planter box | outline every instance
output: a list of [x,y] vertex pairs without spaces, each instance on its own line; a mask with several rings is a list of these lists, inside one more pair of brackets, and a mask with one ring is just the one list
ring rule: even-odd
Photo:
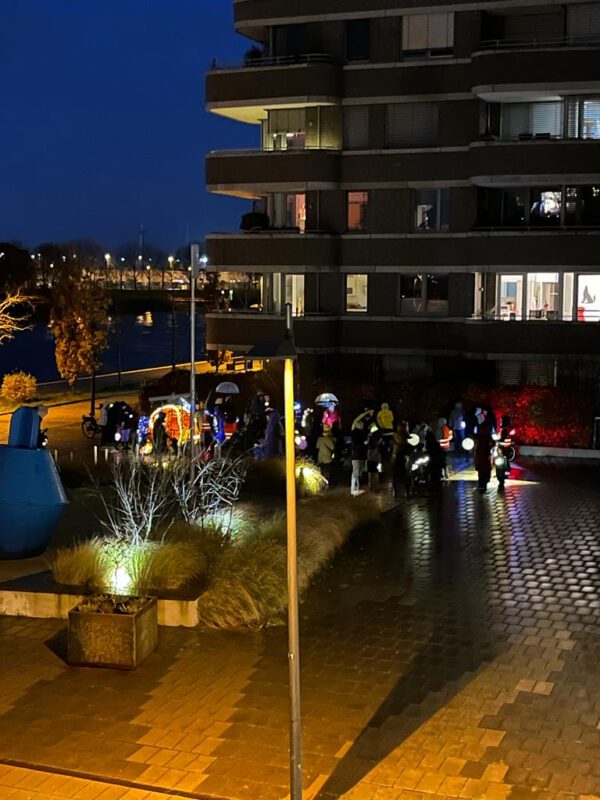
[[141,609],[132,614],[91,612],[79,610],[81,604],[69,611],[68,639],[68,660],[70,665],[134,669],[140,664],[153,652],[157,645],[157,598],[146,598],[146,602]]

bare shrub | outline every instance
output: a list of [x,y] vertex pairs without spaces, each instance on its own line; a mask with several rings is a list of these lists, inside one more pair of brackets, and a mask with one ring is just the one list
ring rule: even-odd
[[189,464],[183,460],[175,463],[169,473],[171,480],[171,487],[181,518],[188,523],[202,526],[213,523],[215,519],[220,520],[223,528],[227,523],[227,512],[232,510],[239,497],[245,474],[244,460],[214,459],[207,462],[198,464],[192,477],[190,473]]
[[107,499],[106,492],[99,487],[96,488],[104,506],[105,518],[101,522],[110,535],[117,541],[125,541],[134,546],[139,546],[150,539],[154,531],[159,527],[167,530],[169,517],[173,514],[170,477],[161,462],[148,463],[135,459],[125,459],[115,463],[112,469],[111,492]]

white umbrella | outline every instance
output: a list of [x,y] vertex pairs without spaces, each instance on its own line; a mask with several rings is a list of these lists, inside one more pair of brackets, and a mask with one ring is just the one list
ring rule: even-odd
[[332,393],[323,393],[318,395],[314,402],[317,405],[322,405],[327,406],[331,404],[339,404],[338,398]]
[[215,391],[220,394],[235,395],[240,393],[239,387],[233,382],[229,381],[225,381],[218,384]]

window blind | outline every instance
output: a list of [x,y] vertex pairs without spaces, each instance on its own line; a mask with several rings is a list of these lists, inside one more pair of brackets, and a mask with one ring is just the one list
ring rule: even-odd
[[386,108],[386,146],[391,147],[415,147],[436,145],[438,138],[438,120],[439,116],[438,105],[434,103],[404,103],[400,104],[389,104]]
[[511,139],[523,134],[549,134],[553,136],[562,136],[562,130],[563,106],[561,101],[554,102],[530,103],[502,104],[502,138]]
[[344,108],[344,124],[343,145],[344,149],[352,150],[368,148],[369,142],[369,106],[365,105],[361,106],[349,106]]
[[403,19],[403,51],[418,51],[434,49],[447,49],[452,47],[454,42],[454,12],[406,15]]
[[567,5],[567,35],[577,39],[588,39],[600,37],[600,3],[587,3],[589,4]]

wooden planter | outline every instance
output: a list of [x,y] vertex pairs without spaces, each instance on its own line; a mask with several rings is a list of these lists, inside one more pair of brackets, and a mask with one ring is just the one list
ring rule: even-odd
[[157,645],[157,599],[148,597],[143,607],[133,614],[107,613],[80,611],[80,604],[69,612],[68,638],[68,660],[71,665],[134,669],[140,664],[153,652]]

